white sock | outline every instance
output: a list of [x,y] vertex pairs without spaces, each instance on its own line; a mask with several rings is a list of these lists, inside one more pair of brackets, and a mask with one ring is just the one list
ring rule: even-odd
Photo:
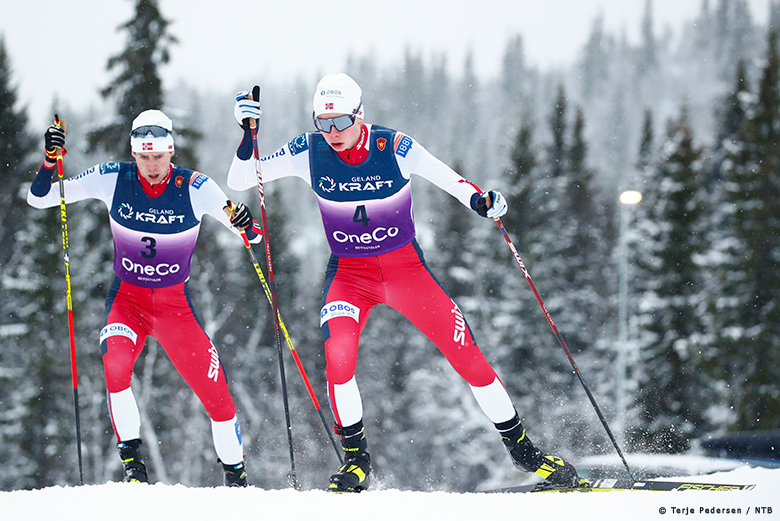
[[135,398],[133,394],[132,390],[129,386],[127,389],[116,393],[108,393],[108,405],[111,418],[119,440],[124,441],[140,438],[140,416]]
[[349,381],[343,384],[333,385],[333,396],[330,396],[332,404],[337,412],[342,426],[349,426],[354,424],[361,420],[363,416],[363,412],[361,396],[354,375]]
[[211,422],[212,432],[214,444],[217,454],[222,463],[229,465],[234,465],[242,462],[244,458],[242,442],[239,423],[235,415],[231,420],[218,422],[213,420]]
[[516,412],[509,396],[500,380],[497,377],[491,384],[481,387],[470,386],[473,393],[479,405],[483,411],[494,424],[502,423],[512,419]]

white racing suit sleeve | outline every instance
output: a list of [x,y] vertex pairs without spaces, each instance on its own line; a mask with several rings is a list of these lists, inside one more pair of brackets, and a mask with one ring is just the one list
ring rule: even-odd
[[[63,184],[66,204],[92,198],[103,200],[106,205],[110,206],[117,177],[115,172],[101,174],[104,164],[94,166],[75,177],[64,179]],[[56,169],[47,170],[41,167],[27,194],[27,201],[32,207],[42,209],[60,205],[60,194],[58,181],[51,184],[49,176],[56,177]],[[48,192],[42,193],[48,186]]]
[[[292,153],[291,142],[284,145],[272,154],[261,158],[260,163],[263,183],[290,176],[299,177],[310,185],[308,150],[296,148],[296,153]],[[257,187],[258,183],[256,163],[254,158],[250,131],[247,130],[233,158],[227,178],[227,185],[231,190],[241,191]],[[307,134],[295,138],[295,140],[307,140]]]
[[471,199],[474,194],[479,194],[478,188],[464,178],[443,162],[434,156],[412,138],[412,145],[406,156],[396,155],[397,162],[404,176],[408,178],[413,173],[426,179],[455,197],[465,206],[471,209]]

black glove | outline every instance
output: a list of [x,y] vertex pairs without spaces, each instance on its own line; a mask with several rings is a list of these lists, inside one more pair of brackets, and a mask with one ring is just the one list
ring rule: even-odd
[[65,146],[65,132],[59,125],[50,125],[45,133],[45,150],[47,159],[52,162],[56,162],[57,157],[56,148],[62,148],[62,155],[65,155],[64,144]]
[[[253,222],[253,218],[249,209],[245,204],[240,202],[232,207],[232,215],[230,219],[231,224],[235,227],[242,230],[251,226]],[[232,203],[228,202],[228,207],[230,207]]]

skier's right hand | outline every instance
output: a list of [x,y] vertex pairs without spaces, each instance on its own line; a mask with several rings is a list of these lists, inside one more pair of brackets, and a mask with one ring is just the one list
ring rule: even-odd
[[251,93],[247,91],[240,91],[235,95],[236,103],[234,109],[234,115],[239,125],[245,129],[249,127],[249,119],[253,119],[258,120],[262,113],[260,100],[251,100],[247,98]]
[[230,219],[231,224],[238,229],[245,230],[253,225],[253,217],[248,207],[244,203],[240,202],[235,205],[234,206],[230,200],[228,200],[224,208]]
[[65,130],[58,125],[50,125],[45,133],[45,150],[47,162],[55,163],[57,159],[57,148],[62,148],[62,155],[66,154],[64,148],[65,142]]

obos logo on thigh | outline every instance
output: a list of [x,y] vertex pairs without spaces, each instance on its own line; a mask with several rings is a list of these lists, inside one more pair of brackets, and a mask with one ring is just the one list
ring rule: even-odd
[[122,336],[128,338],[134,343],[137,341],[137,334],[129,327],[121,323],[112,323],[107,325],[100,331],[100,343],[113,336]]
[[359,322],[360,309],[357,307],[345,301],[332,301],[321,308],[321,320],[320,324],[321,326],[330,319],[340,317],[349,317],[353,319],[357,322]]

